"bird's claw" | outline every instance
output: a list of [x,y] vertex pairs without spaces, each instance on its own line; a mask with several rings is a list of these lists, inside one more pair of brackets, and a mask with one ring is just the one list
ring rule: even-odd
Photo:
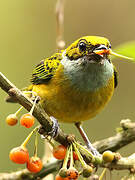
[[95,149],[97,148],[94,148],[92,144],[91,145],[90,140],[87,145],[87,147],[91,152],[94,156],[101,156],[101,154]]
[[57,119],[56,119],[52,116],[50,116],[50,118],[53,122],[53,124],[52,131],[47,134],[50,136],[52,137],[50,138],[55,138],[58,134],[59,125]]
[[98,156],[98,157],[102,155],[92,146],[90,149],[90,150],[94,156]]
[[41,138],[45,139],[46,137],[47,139],[49,135],[51,137],[49,141],[51,141],[51,139],[56,137],[58,133],[59,125],[56,119],[52,116],[50,116],[50,118],[53,122],[52,131],[51,131],[47,133],[46,132],[43,126],[42,125],[39,129],[39,134],[41,134]]
[[31,99],[33,102],[36,101],[35,103],[37,104],[41,99],[40,96],[32,96]]

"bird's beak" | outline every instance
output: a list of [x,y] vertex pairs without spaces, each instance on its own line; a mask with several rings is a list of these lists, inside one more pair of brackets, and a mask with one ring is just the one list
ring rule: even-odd
[[103,49],[99,50],[95,50],[93,51],[95,54],[99,54],[97,55],[103,56],[103,54],[105,54],[112,55],[117,57],[126,59],[130,60],[134,60],[134,58],[129,57],[122,55],[118,54],[114,52],[110,49]]

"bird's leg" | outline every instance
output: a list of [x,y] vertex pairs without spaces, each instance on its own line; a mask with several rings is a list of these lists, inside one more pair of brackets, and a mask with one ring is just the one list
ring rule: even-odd
[[93,147],[86,134],[82,127],[81,123],[79,122],[75,123],[75,124],[81,135],[86,144],[87,148],[94,154],[92,155],[99,156],[100,156],[100,153]]

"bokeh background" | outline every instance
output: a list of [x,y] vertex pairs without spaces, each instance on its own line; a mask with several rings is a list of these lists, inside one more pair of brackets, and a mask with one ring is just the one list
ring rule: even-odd
[[[33,67],[44,57],[47,57],[56,51],[56,19],[54,11],[56,0],[0,0],[0,71],[6,75],[17,87],[21,88],[29,85],[29,81]],[[95,0],[96,1],[88,0],[67,0],[65,6],[64,37],[67,45],[68,45],[78,38],[85,35],[98,35],[107,37],[111,42],[113,49],[119,45],[129,41],[135,40],[135,0],[101,0],[103,1]],[[135,121],[135,65],[127,61],[115,59],[114,62],[119,72],[119,84],[111,101],[104,110],[98,116],[91,120],[84,123],[84,127],[92,142],[111,136],[115,134],[115,128],[119,127],[119,123],[121,119],[129,118]],[[5,103],[4,99],[6,95],[1,89],[0,91],[0,168],[0,172],[5,172],[17,169],[24,166],[19,166],[10,162],[8,155],[11,148],[19,146],[30,130],[23,128],[18,125],[15,127],[10,127],[4,122],[7,115],[16,111],[19,105]],[[127,156],[135,151],[135,143],[133,143],[120,150],[123,156]],[[78,133],[73,125],[61,124],[62,128],[68,133],[75,132],[78,136]],[[43,154],[43,142],[41,139],[39,149],[39,154]],[[33,149],[32,144],[29,148]]]

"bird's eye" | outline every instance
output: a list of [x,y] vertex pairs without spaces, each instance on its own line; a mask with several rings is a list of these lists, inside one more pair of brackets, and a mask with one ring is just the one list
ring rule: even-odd
[[111,45],[109,45],[109,49],[111,49]]
[[81,52],[86,51],[86,43],[84,42],[80,42],[79,45],[80,52],[81,51],[83,51]]

